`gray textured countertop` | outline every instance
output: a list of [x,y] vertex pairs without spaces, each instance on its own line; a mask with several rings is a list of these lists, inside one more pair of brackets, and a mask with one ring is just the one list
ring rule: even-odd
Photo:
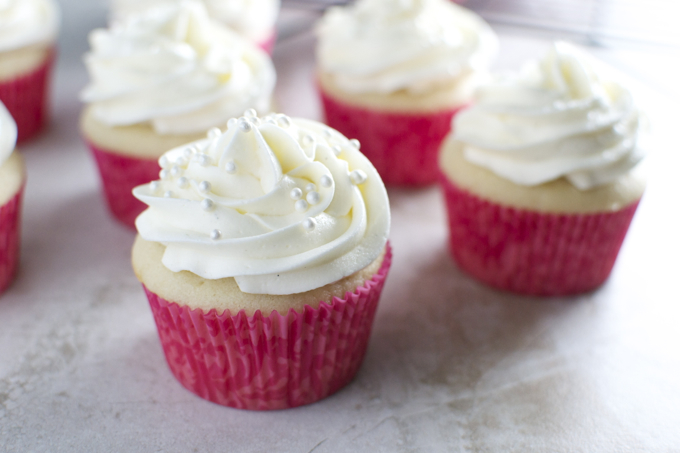
[[[367,452],[680,452],[680,298],[677,287],[680,257],[677,115],[679,71],[667,51],[595,50],[596,54],[628,73],[635,81],[653,124],[656,142],[648,163],[650,183],[610,279],[598,291],[578,297],[545,299],[519,297],[488,289],[462,274],[449,259],[443,205],[437,189],[389,190],[393,212],[394,263],[378,311],[366,359],[355,381],[336,395],[307,407],[267,413],[250,412],[221,407],[197,398],[177,384],[166,366],[147,301],[129,266],[129,251],[134,235],[108,218],[99,190],[95,165],[77,134],[77,118],[81,108],[76,95],[88,79],[78,56],[86,49],[85,31],[103,22],[103,2],[64,1],[66,30],[55,86],[54,120],[48,132],[23,148],[29,176],[24,209],[22,265],[17,281],[0,300],[0,452],[112,451]],[[319,119],[319,108],[312,88],[313,38],[307,33],[278,44],[274,60],[280,75],[276,100],[282,112]],[[542,51],[547,41],[501,29],[502,52],[498,67],[509,68]]]

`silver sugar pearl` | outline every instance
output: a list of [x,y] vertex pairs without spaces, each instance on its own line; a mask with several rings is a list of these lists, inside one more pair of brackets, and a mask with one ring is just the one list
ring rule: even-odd
[[214,209],[215,205],[213,201],[213,200],[207,198],[203,200],[202,200],[200,204],[202,209],[206,211],[210,211],[210,210]]
[[308,209],[309,205],[307,202],[307,201],[301,199],[301,200],[296,201],[295,206],[296,211],[300,212],[304,212]]
[[253,118],[257,117],[257,113],[255,109],[251,108],[249,109],[248,109],[244,112],[243,116],[247,118]]
[[179,176],[181,175],[183,170],[178,165],[174,165],[170,170],[171,177],[172,176]]
[[321,186],[327,188],[331,187],[333,183],[333,181],[331,177],[327,175],[322,175],[319,181]]
[[313,231],[316,227],[317,223],[315,219],[310,217],[302,221],[302,225],[305,230],[309,232]]
[[355,170],[350,173],[350,178],[353,183],[357,185],[362,184],[367,180],[367,174],[362,170]]
[[210,234],[210,238],[213,240],[218,240],[220,239],[222,235],[220,230],[216,229],[213,229]]
[[342,148],[338,145],[336,145],[332,147],[332,150],[335,155],[338,156],[342,153]]
[[360,149],[360,145],[361,147],[359,140],[355,139],[351,139],[350,141],[349,139],[349,143],[357,149]]
[[290,127],[291,123],[290,118],[283,114],[281,114],[277,116],[277,122],[279,126],[283,128],[287,128]]
[[299,188],[293,188],[290,193],[290,197],[294,200],[299,200],[302,198],[303,194],[302,190]]
[[187,188],[189,185],[189,181],[186,177],[182,176],[183,177],[178,178],[177,183],[180,188]]
[[237,167],[234,161],[232,160],[233,161],[228,161],[225,165],[225,171],[230,174],[232,174],[236,173],[237,169]]
[[172,198],[174,196],[173,192],[168,190],[168,191],[165,192],[164,195],[165,198]]
[[164,154],[159,160],[159,164],[161,168],[164,168],[170,164],[169,159]]
[[321,199],[320,195],[318,192],[312,191],[307,194],[306,198],[307,202],[311,205],[315,205],[319,203]]
[[206,167],[210,165],[212,160],[210,156],[206,154],[200,154],[198,157],[198,161],[201,166]]
[[316,185],[312,183],[310,183],[305,186],[305,191],[307,192],[311,192],[316,190]]
[[206,193],[210,191],[211,189],[211,183],[208,181],[203,181],[199,183],[198,188],[200,192]]
[[216,127],[212,127],[207,133],[207,137],[212,139],[217,137],[221,135],[221,133],[222,133],[220,129]]
[[166,169],[164,169],[160,171],[159,176],[161,180],[165,180],[169,179],[170,175],[170,171]]
[[157,192],[160,188],[160,182],[158,181],[154,181],[152,182],[151,182],[149,187],[152,193],[153,193]]
[[253,125],[251,123],[247,118],[243,117],[239,119],[239,128],[244,132],[249,132],[253,129]]
[[227,127],[230,128],[234,127],[237,125],[238,121],[236,118],[230,118],[227,123]]

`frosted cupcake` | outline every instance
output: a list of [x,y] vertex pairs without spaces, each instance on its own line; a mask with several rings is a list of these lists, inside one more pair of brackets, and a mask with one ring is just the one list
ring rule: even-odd
[[316,122],[272,114],[259,119],[252,110],[242,118],[230,120],[227,131],[170,151],[162,157],[162,179],[134,189],[135,196],[150,206],[135,221],[139,234],[132,251],[133,267],[148,296],[169,367],[183,386],[205,399],[232,407],[261,410],[293,407],[318,401],[345,386],[357,372],[365,353],[375,310],[392,257],[387,242],[390,216],[386,190],[375,169],[350,141],[333,129]]
[[21,202],[26,178],[23,159],[15,149],[17,134],[16,124],[3,104],[0,101],[0,294],[6,290],[14,278],[19,260]]
[[567,43],[556,43],[542,60],[530,64],[519,74],[503,77],[479,90],[474,106],[456,117],[453,134],[446,139],[441,154],[442,181],[449,215],[451,252],[461,268],[482,281],[496,287],[526,294],[547,295],[573,294],[590,290],[602,284],[610,273],[645,186],[638,164],[644,155],[640,131],[641,116],[628,89],[622,85],[618,74]]
[[107,30],[95,30],[90,36],[92,51],[84,58],[93,82],[81,93],[82,100],[88,104],[81,117],[81,130],[97,161],[110,210],[118,220],[133,228],[135,218],[145,207],[130,194],[134,187],[157,178],[159,170],[158,158],[167,150],[205,136],[207,130],[213,127],[224,127],[228,119],[251,107],[263,112],[269,111],[275,78],[272,62],[266,53],[209,18],[204,6],[199,2],[186,1],[176,5],[167,5],[151,9]]
[[447,0],[360,0],[350,6],[330,9],[317,27],[318,41],[317,54],[319,87],[327,124],[343,133],[360,141],[362,151],[373,163],[386,183],[409,185],[421,185],[435,182],[437,178],[437,153],[442,140],[450,129],[452,116],[470,101],[472,94],[496,53],[497,40],[489,26],[475,14]]
[[[202,0],[212,18],[227,26],[271,54],[276,38],[275,24],[280,7],[280,0]],[[183,0],[112,0],[112,17],[114,21],[121,20],[130,15],[145,9],[163,4],[173,3],[178,4]]]
[[59,16],[57,4],[51,0],[5,0],[0,2],[0,98],[13,117],[18,127],[18,141],[29,139],[40,131],[47,123],[49,112],[49,89],[50,77],[55,55],[55,42],[58,30]]

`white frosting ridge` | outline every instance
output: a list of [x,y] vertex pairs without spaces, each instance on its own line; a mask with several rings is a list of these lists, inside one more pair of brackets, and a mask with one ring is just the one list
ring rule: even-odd
[[497,52],[497,38],[489,26],[476,14],[447,0],[360,0],[351,6],[330,8],[317,27],[318,38],[317,59],[322,71],[333,75],[338,86],[348,92],[361,93],[365,92],[388,93],[404,89],[416,92],[423,91],[479,70],[486,70]]
[[56,3],[52,0],[0,0],[0,52],[14,50],[31,45],[51,42],[55,40],[59,25],[59,11]]
[[0,102],[0,167],[6,161],[15,149],[17,137],[17,127],[15,122],[11,115],[2,102]]
[[544,183],[564,176],[577,188],[584,190],[610,182],[631,170],[645,155],[639,135],[641,118],[630,91],[619,82],[614,71],[573,46],[559,41],[553,45],[542,61],[529,63],[521,73],[498,78],[495,82],[479,89],[475,103],[472,107],[458,114],[454,120],[454,137],[465,144],[464,157],[472,163],[482,166],[517,184],[530,186]]
[[162,263],[173,272],[186,270],[208,279],[234,277],[241,290],[248,293],[271,294],[291,294],[305,292],[339,280],[364,268],[374,261],[383,250],[389,233],[390,215],[386,190],[376,170],[358,149],[357,142],[320,123],[271,114],[259,119],[252,109],[239,119],[230,119],[226,133],[212,129],[207,138],[167,152],[159,161],[162,168],[160,180],[135,188],[134,195],[150,207],[135,220],[141,238],[166,245]]
[[[273,31],[275,23],[280,7],[280,0],[202,0],[212,18],[228,26],[243,36],[257,43],[267,39]],[[123,20],[131,14],[163,4],[177,4],[185,0],[112,0],[112,21],[118,21]]]
[[184,134],[204,131],[213,126],[220,125],[249,107],[268,112],[276,76],[272,62],[266,53],[223,26],[210,19],[204,5],[197,1],[184,1],[179,4],[168,4],[147,10],[107,29],[94,30],[90,36],[92,51],[84,58],[92,80],[81,94],[82,101],[92,104],[92,113],[97,120],[109,126],[122,126],[149,122],[158,134]]

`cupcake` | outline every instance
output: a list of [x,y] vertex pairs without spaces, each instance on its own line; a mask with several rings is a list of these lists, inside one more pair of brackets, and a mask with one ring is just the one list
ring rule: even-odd
[[317,80],[327,124],[348,136],[360,140],[362,152],[368,157],[388,184],[425,185],[437,181],[437,154],[442,141],[450,129],[452,116],[469,102],[475,87],[479,84],[496,52],[497,42],[494,32],[479,16],[447,0],[360,0],[350,6],[330,8],[318,25]]
[[555,43],[542,60],[528,64],[519,74],[500,77],[479,90],[474,106],[456,116],[453,133],[444,141],[440,158],[442,173],[441,181],[448,210],[451,254],[462,269],[483,282],[501,289],[532,295],[565,295],[589,291],[601,285],[610,273],[645,186],[639,164],[644,154],[644,135],[640,136],[642,118],[628,89],[620,82],[621,76],[575,47],[565,43]]
[[[275,24],[280,7],[280,0],[202,0],[212,18],[227,26],[271,54],[276,38]],[[112,21],[120,20],[135,12],[165,3],[179,3],[184,0],[112,0]]]
[[273,64],[266,53],[210,19],[204,6],[195,0],[150,9],[106,30],[95,30],[90,36],[92,51],[84,58],[93,82],[80,94],[87,105],[81,117],[81,130],[98,164],[107,202],[114,217],[134,229],[135,218],[145,207],[131,195],[132,188],[158,178],[158,158],[167,150],[204,137],[208,129],[215,127],[225,127],[228,119],[251,107],[263,112],[269,111],[275,79]]
[[58,30],[59,16],[57,5],[53,0],[5,0],[0,3],[0,99],[15,120],[18,131],[17,141],[21,142],[34,136],[46,125],[49,113],[49,82],[55,54],[55,41]]
[[257,410],[280,409],[312,403],[337,391],[351,380],[359,368],[365,352],[377,303],[391,262],[391,254],[387,241],[390,219],[389,205],[385,187],[373,166],[344,135],[317,122],[270,114],[260,120],[251,109],[242,118],[230,120],[227,131],[167,152],[162,159],[163,179],[135,188],[134,195],[149,206],[135,221],[139,234],[132,251],[133,269],[146,290],[169,367],[182,385],[202,398],[227,406]]
[[26,177],[24,163],[19,153],[14,150],[17,137],[17,126],[4,105],[0,101],[0,294],[6,290],[13,280],[19,260],[20,226],[21,204]]

